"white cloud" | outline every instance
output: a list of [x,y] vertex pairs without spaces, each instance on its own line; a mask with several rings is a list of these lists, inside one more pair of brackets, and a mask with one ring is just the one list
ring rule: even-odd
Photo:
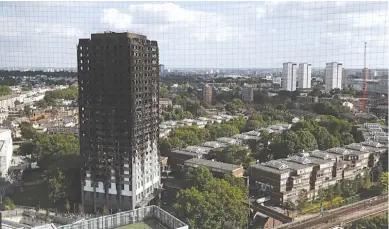
[[174,33],[178,35],[186,36],[186,38],[194,38],[198,41],[227,41],[233,39],[239,39],[239,35],[238,31],[227,23],[221,15],[211,12],[192,10],[186,9],[176,4],[170,3],[158,3],[154,4],[148,3],[146,4],[139,4],[131,5],[128,9],[128,11],[120,11],[116,9],[104,9],[101,22],[111,28],[121,30],[133,30],[137,32],[145,33],[157,36],[164,36],[160,33]]
[[123,30],[124,29],[128,29],[132,23],[132,18],[130,15],[123,13],[122,14],[119,10],[111,8],[112,9],[104,9],[103,11],[103,15],[101,19],[101,22],[107,24],[111,26],[115,29]]

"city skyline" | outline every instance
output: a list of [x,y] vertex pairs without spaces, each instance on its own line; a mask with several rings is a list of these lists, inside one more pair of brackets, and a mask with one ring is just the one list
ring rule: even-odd
[[208,3],[194,2],[120,2],[6,2],[0,3],[0,7],[4,13],[0,16],[0,47],[3,51],[0,55],[0,68],[76,68],[76,45],[79,38],[89,38],[91,33],[107,31],[121,32],[125,31],[143,34],[160,43],[160,63],[170,68],[281,68],[283,62],[311,63],[313,67],[325,68],[327,62],[342,62],[345,68],[363,68],[363,57],[364,41],[368,43],[367,60],[369,68],[387,68],[388,58],[384,50],[388,50],[388,19],[386,2],[277,2],[247,2],[243,3],[225,2]]

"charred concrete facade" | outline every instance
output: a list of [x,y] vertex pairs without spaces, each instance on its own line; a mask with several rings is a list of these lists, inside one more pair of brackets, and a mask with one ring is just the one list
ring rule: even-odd
[[159,52],[157,42],[148,40],[146,36],[129,33],[122,33],[107,32],[91,35],[91,39],[80,39],[77,48],[79,95],[80,141],[80,152],[86,159],[86,163],[82,173],[82,199],[85,211],[95,211],[101,209],[105,206],[113,211],[121,211],[143,206],[153,199],[160,187],[160,170],[157,147],[158,135],[159,99]]

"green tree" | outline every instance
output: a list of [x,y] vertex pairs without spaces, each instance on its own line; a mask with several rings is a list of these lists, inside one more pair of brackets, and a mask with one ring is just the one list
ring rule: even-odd
[[247,219],[248,209],[243,203],[243,192],[237,187],[231,186],[227,181],[219,179],[213,179],[206,184],[202,192],[194,187],[182,190],[178,193],[174,207],[177,213],[178,217],[187,222],[191,228],[214,229],[220,229],[224,228],[226,223],[239,227],[246,225]]
[[78,155],[79,153],[79,138],[72,133],[68,132],[67,133],[57,134],[52,135],[52,139],[53,151],[54,151],[56,155],[62,156],[69,155]]
[[55,100],[59,99],[72,100],[77,100],[78,96],[78,87],[74,86],[70,86],[72,87],[68,87],[68,88],[51,91],[47,91],[45,94],[44,100],[46,101],[48,105],[55,105]]
[[326,128],[322,127],[316,127],[313,133],[316,139],[319,151],[320,150],[325,150],[331,148],[340,146],[340,143],[338,139],[334,136],[330,134]]
[[23,114],[27,116],[29,119],[32,115],[32,110],[30,106],[29,105],[25,105],[23,110]]
[[263,90],[258,90],[260,91],[255,91],[254,93],[254,97],[253,99],[255,103],[262,105],[264,105],[270,102],[271,100],[271,99],[268,94],[268,92]]
[[206,167],[200,166],[201,167],[194,168],[190,168],[187,174],[188,187],[194,187],[198,189],[199,190],[203,190],[206,184],[212,180],[212,175]]
[[42,99],[42,100],[37,101],[35,105],[39,108],[41,108],[45,109],[47,106],[47,102],[46,101]]
[[[335,186],[332,186],[328,187],[328,188],[326,192],[327,196],[326,194],[327,200],[331,201],[334,197],[335,190],[334,192]],[[335,195],[336,195],[340,196],[340,192],[338,192],[340,190],[335,191],[337,192]],[[339,188],[339,185],[338,186]]]
[[235,125],[231,124],[223,123],[225,124],[215,124],[208,127],[210,128],[207,128],[209,132],[209,139],[211,140],[215,140],[216,138],[225,137],[229,137],[234,135],[239,134],[239,130]]
[[291,154],[300,153],[304,151],[309,151],[314,150],[318,148],[316,140],[314,136],[309,131],[301,130],[296,131],[288,130],[281,134],[276,135],[273,140],[269,147],[270,152],[274,157],[276,159],[284,158]]
[[381,172],[380,180],[380,184],[382,188],[383,192],[388,192],[388,172],[383,172],[382,174]]
[[263,126],[263,122],[256,120],[248,120],[247,124],[246,125],[246,131],[249,131],[256,130],[262,127]]
[[43,175],[44,179],[48,186],[49,190],[49,198],[51,202],[55,204],[62,200],[66,195],[64,184],[64,181],[65,177],[62,172],[63,171],[57,170],[46,170]]
[[0,85],[0,96],[4,96],[12,94],[12,92],[11,88],[7,87],[9,86]]
[[23,155],[21,156],[29,155],[33,153],[35,149],[35,144],[34,146],[33,142],[27,141],[25,142],[23,142],[20,146],[18,153],[18,155]]
[[246,119],[242,117],[240,117],[236,118],[233,122],[233,125],[238,129],[240,133],[244,132],[246,127],[247,121]]
[[242,146],[236,145],[231,145],[224,149],[220,152],[214,153],[216,151],[212,151],[208,157],[213,157],[209,159],[214,159],[221,162],[238,165],[242,165],[245,169],[246,168],[254,162],[254,159],[252,158],[251,151],[248,149]]
[[162,156],[167,156],[170,151],[172,147],[172,146],[169,141],[170,140],[166,138],[159,141],[159,149]]
[[71,208],[70,204],[68,200],[66,200],[64,207],[67,213],[69,214],[70,208]]
[[348,85],[348,87],[346,87],[342,88],[341,93],[344,94],[348,94],[354,96],[355,96],[356,91],[352,85]]
[[168,94],[169,92],[167,88],[165,87],[160,87],[159,90],[159,94],[160,98],[168,98]]
[[234,114],[239,111],[244,107],[244,102],[243,104],[242,100],[238,99],[233,99],[231,103],[227,104],[226,109],[233,114]]
[[4,207],[5,205],[6,210],[14,210],[16,207],[12,199],[8,197],[6,197],[2,200],[3,202]]
[[236,177],[230,174],[225,174],[223,178],[225,180],[232,186],[234,187],[238,187],[242,192],[244,197],[244,199],[248,198],[248,188],[246,183],[244,179],[240,177]]
[[297,203],[298,208],[301,210],[307,206],[308,202],[307,190],[304,189],[300,191],[298,195],[298,200],[296,201]]
[[25,122],[21,122],[19,126],[21,131],[21,134],[24,139],[31,139],[35,137],[37,133],[37,132],[33,127],[32,123]]
[[355,142],[354,139],[353,135],[350,133],[349,133],[345,132],[347,133],[343,133],[342,132],[341,137],[340,139],[341,145],[347,145]]

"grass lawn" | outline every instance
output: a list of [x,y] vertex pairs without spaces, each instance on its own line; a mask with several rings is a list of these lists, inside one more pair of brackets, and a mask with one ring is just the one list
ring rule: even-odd
[[117,229],[165,229],[167,227],[163,227],[159,226],[159,222],[155,219],[149,219],[142,222],[134,223],[136,224],[131,224],[124,226],[116,228]]

